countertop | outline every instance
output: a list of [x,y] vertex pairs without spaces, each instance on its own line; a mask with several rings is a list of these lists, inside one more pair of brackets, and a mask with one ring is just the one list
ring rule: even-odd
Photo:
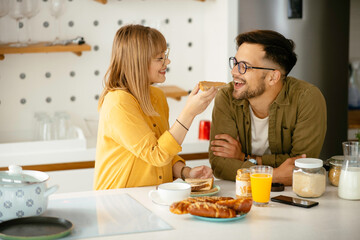
[[[268,207],[253,207],[246,217],[232,222],[211,222],[199,220],[188,214],[184,215],[176,215],[171,213],[168,206],[159,205],[152,202],[148,196],[149,191],[155,189],[155,185],[150,187],[144,187],[112,190],[80,192],[64,194],[55,194],[50,196],[48,212],[44,215],[56,216],[60,215],[75,223],[75,231],[77,226],[97,227],[97,239],[172,239],[197,239],[202,238],[218,240],[223,238],[240,239],[272,239],[276,240],[287,239],[358,239],[360,232],[358,224],[360,222],[359,205],[360,201],[349,201],[341,199],[337,196],[337,187],[328,186],[323,196],[311,200],[318,201],[320,205],[308,209],[271,202]],[[119,224],[120,218],[116,217],[118,213],[110,210],[113,208],[118,209],[120,202],[112,200],[122,196],[128,196],[149,211],[151,217],[160,222],[161,229],[150,231],[112,235],[109,230],[113,224]],[[235,183],[230,181],[218,180],[214,182],[222,189],[217,195],[235,197]],[[80,219],[78,211],[61,211],[65,204],[73,201],[80,198],[85,203],[74,206],[74,209],[84,209],[83,214]],[[270,196],[285,195],[296,197],[291,187],[286,187],[284,192],[272,192]],[[101,199],[103,204],[90,205],[88,210],[86,202],[91,202],[94,198]],[[130,222],[139,217],[134,213],[133,217],[128,211],[124,212]],[[70,235],[67,239],[74,239]],[[91,239],[87,237],[80,239]]]

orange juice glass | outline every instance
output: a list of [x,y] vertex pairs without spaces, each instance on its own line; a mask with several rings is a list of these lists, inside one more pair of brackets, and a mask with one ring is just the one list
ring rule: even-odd
[[252,166],[251,168],[250,166],[251,175],[250,173],[251,184],[253,203],[256,206],[267,206],[269,202],[270,198],[271,186],[272,180],[273,168],[269,166]]

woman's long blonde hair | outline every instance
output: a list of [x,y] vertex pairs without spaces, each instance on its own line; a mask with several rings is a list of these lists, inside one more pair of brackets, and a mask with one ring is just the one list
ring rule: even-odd
[[167,47],[165,38],[158,30],[140,25],[127,25],[120,28],[117,32],[114,38],[110,65],[104,77],[104,88],[101,94],[98,105],[98,110],[100,110],[107,92],[122,89],[128,90],[138,101],[145,114],[151,116],[158,116],[158,115],[151,103],[150,96],[150,84],[148,72],[151,61],[157,55],[165,51]]

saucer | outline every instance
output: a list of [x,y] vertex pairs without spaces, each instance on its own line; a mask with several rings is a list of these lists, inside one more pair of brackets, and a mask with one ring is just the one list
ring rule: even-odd
[[170,206],[172,203],[172,202],[170,203],[163,201],[160,197],[157,191],[153,191],[149,193],[149,196],[153,203],[160,205],[166,206]]

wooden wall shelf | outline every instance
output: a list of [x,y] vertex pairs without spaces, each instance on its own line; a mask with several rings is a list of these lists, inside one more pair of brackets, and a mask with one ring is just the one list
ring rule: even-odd
[[107,0],[94,0],[100,3],[105,4],[107,3]]
[[168,85],[169,86],[164,85],[166,86],[156,86],[158,87],[164,91],[166,97],[174,98],[176,100],[180,101],[181,99],[181,97],[189,95],[188,94],[188,92],[176,86]]
[[22,47],[10,47],[11,43],[5,44],[0,45],[0,60],[3,60],[5,58],[4,54],[12,54],[33,53],[37,53],[58,52],[72,52],[78,56],[81,56],[83,51],[89,51],[91,50],[91,46],[87,44],[77,45],[79,44],[57,45],[49,45],[49,42],[39,42],[41,43],[33,44],[28,46]]

